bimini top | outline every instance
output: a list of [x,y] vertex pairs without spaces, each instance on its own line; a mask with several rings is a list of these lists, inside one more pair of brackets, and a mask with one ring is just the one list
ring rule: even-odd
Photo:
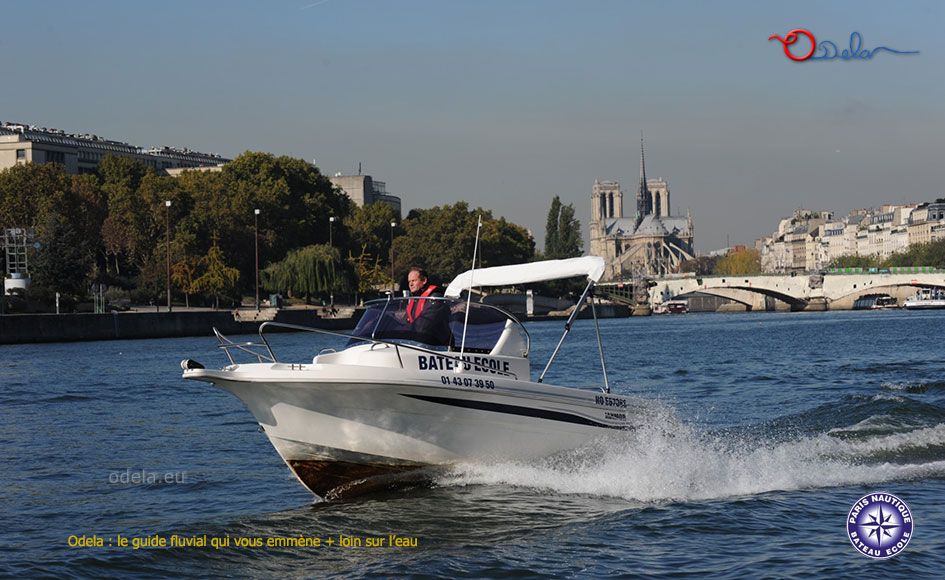
[[458,297],[463,290],[473,287],[484,287],[505,286],[585,276],[593,282],[599,281],[603,274],[605,267],[604,259],[595,255],[575,258],[544,261],[486,268],[467,271],[454,278],[445,291],[445,296]]

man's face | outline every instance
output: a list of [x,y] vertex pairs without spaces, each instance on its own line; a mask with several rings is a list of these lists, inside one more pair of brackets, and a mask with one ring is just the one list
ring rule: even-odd
[[427,278],[420,276],[419,272],[415,271],[411,271],[408,275],[408,286],[411,293],[414,294],[418,293],[427,283]]

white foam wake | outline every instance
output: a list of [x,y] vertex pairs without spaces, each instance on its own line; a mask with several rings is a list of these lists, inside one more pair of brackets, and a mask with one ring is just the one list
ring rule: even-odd
[[[826,487],[945,476],[945,423],[908,432],[858,439],[843,439],[827,434],[785,442],[769,443],[703,435],[690,428],[675,426],[672,432],[650,427],[624,439],[600,441],[593,446],[554,459],[533,463],[498,462],[462,464],[439,482],[444,485],[484,484],[521,486],[562,493],[617,497],[643,502],[698,501],[784,490]],[[910,463],[909,457],[919,457]]]

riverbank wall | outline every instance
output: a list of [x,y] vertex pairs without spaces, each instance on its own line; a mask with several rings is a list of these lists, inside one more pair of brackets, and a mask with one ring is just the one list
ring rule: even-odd
[[363,309],[355,309],[343,316],[322,317],[317,309],[289,309],[276,311],[273,315],[254,319],[246,316],[236,317],[232,311],[127,312],[59,314],[25,314],[0,316],[0,344],[89,341],[194,336],[212,336],[212,328],[216,327],[223,334],[252,334],[257,332],[261,323],[267,319],[277,322],[333,330],[349,330],[354,328],[363,313]]

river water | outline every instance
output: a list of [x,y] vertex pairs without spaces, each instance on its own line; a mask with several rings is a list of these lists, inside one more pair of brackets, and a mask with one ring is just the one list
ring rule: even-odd
[[[601,322],[612,391],[659,400],[661,415],[638,431],[553,460],[526,464],[468,464],[441,476],[433,486],[384,493],[336,503],[318,503],[290,474],[240,401],[208,384],[180,380],[179,360],[192,357],[212,367],[226,361],[212,337],[88,343],[0,346],[0,450],[0,576],[12,578],[157,578],[176,577],[329,578],[942,578],[945,556],[945,312],[756,313],[607,320]],[[912,540],[898,556],[876,561],[857,553],[846,534],[846,517],[859,497],[879,491],[895,494],[910,507],[916,523]],[[546,381],[556,384],[601,385],[592,321],[578,321]],[[273,339],[281,361],[306,360],[331,341],[303,333]],[[563,324],[531,322],[534,376],[548,358]],[[319,547],[266,546],[270,538],[319,538]],[[183,542],[207,541],[207,546],[160,547],[175,536]],[[99,538],[102,546],[69,545]]]

